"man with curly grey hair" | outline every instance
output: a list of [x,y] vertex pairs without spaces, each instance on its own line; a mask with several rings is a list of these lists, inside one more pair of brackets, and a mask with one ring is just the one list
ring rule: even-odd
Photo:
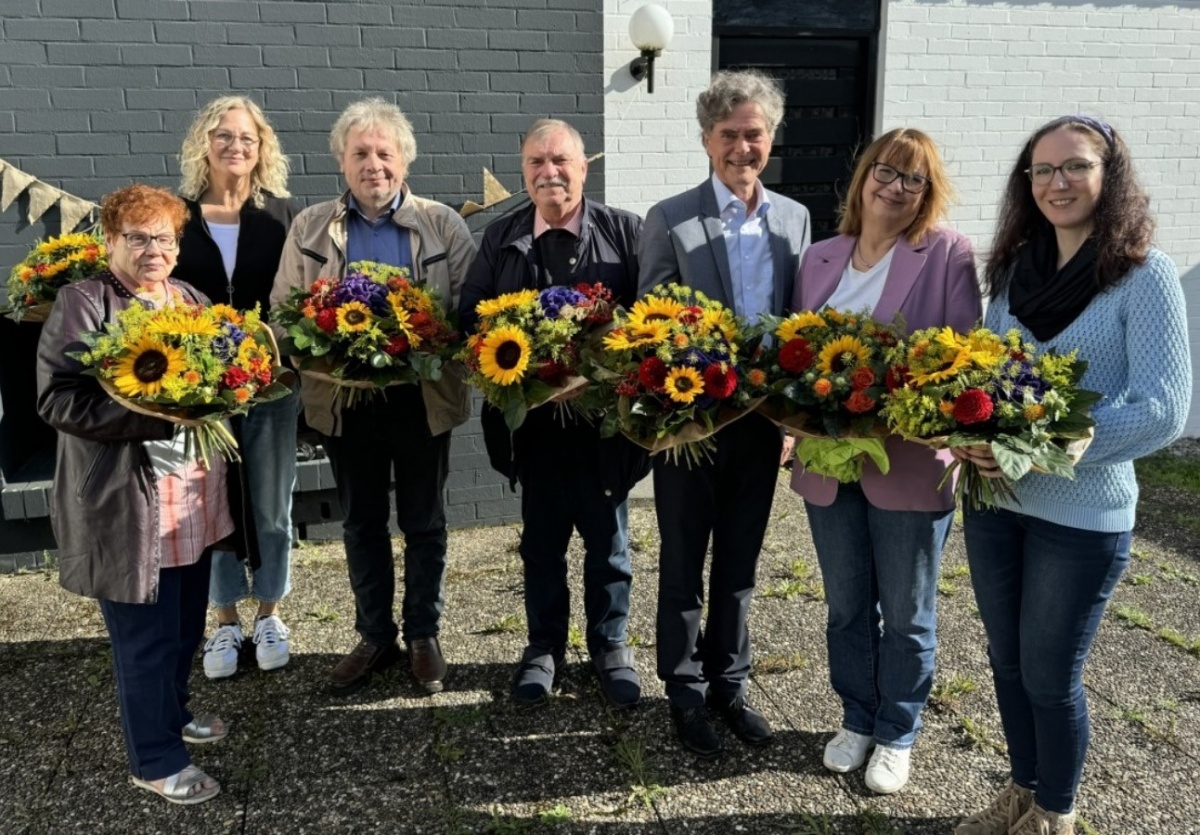
[[[684,747],[705,758],[718,756],[724,748],[706,710],[706,701],[741,741],[754,745],[769,743],[773,736],[768,720],[747,702],[747,680],[751,664],[748,618],[756,566],[770,512],[782,446],[780,431],[761,415],[751,414],[719,431],[712,460],[693,468],[660,456],[653,465],[656,508],[661,537],[657,643],[658,676],[663,679],[678,737]],[[780,83],[757,71],[717,72],[697,101],[697,115],[713,174],[699,186],[655,205],[647,216],[639,242],[639,295],[665,282],[680,282],[731,308],[745,321],[756,322],[762,313],[783,314],[791,296],[801,257],[810,240],[810,214],[801,204],[765,189],[760,181],[785,107]],[[701,627],[704,598],[703,569],[710,538],[713,551],[706,623]]]
[[[450,369],[438,381],[392,387],[386,395],[348,409],[342,409],[333,385],[307,376],[301,377],[301,395],[308,424],[323,435],[344,515],[343,530],[350,581],[355,597],[358,644],[332,671],[328,687],[336,696],[353,693],[403,656],[396,639],[402,632],[414,680],[427,693],[441,692],[447,669],[438,639],[446,564],[447,534],[443,495],[449,464],[450,430],[468,420],[470,405],[464,379]],[[457,212],[443,204],[414,195],[404,181],[417,150],[411,124],[398,106],[379,97],[349,104],[331,130],[330,146],[349,188],[339,197],[303,210],[291,224],[271,295],[272,307],[287,299],[292,288],[308,288],[317,277],[343,278],[349,263],[366,260],[408,269],[413,280],[434,290],[448,310],[454,310],[476,249],[468,228]],[[394,617],[395,573],[389,528],[389,488],[394,479],[396,522],[405,537],[402,630]]]

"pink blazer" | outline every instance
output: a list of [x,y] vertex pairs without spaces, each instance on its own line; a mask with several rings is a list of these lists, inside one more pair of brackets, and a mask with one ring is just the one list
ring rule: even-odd
[[[923,328],[949,326],[961,331],[971,328],[981,319],[982,309],[973,251],[968,238],[950,228],[938,227],[913,246],[902,237],[898,239],[883,292],[872,316],[881,322],[890,322],[899,311],[910,333]],[[890,472],[884,476],[869,459],[864,465],[862,488],[869,502],[884,510],[945,511],[954,507],[952,484],[948,483],[939,491],[935,488],[952,458],[948,451],[938,452],[891,436],[885,443],[890,462]],[[856,238],[843,235],[814,244],[806,250],[795,281],[791,310],[819,310],[833,294],[852,255]],[[812,505],[828,506],[834,501],[839,483],[835,479],[809,474],[799,467],[792,477],[791,487]]]

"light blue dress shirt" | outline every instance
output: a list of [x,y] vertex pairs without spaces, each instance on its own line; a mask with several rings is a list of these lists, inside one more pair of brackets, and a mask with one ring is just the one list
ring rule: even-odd
[[407,267],[412,270],[412,261],[410,233],[393,222],[393,215],[401,204],[404,196],[403,190],[396,195],[390,208],[372,222],[363,216],[355,199],[351,194],[348,199],[347,226],[347,263],[363,260],[367,260],[396,267]]
[[757,208],[748,216],[745,203],[734,195],[714,173],[712,180],[721,219],[733,292],[734,312],[750,324],[757,324],[760,314],[772,312],[774,293],[774,268],[770,248],[770,240],[766,217],[771,206],[761,182],[755,182]]

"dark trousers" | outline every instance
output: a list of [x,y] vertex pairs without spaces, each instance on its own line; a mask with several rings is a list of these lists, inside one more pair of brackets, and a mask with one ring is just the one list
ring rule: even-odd
[[443,492],[449,469],[450,431],[431,438],[421,393],[418,385],[401,385],[386,389],[386,400],[383,394],[342,412],[342,435],[324,438],[344,515],[343,534],[350,580],[356,603],[356,629],[367,642],[382,646],[394,642],[400,633],[394,617],[395,569],[389,527],[389,488],[394,476],[397,523],[405,539],[402,620],[404,641],[438,635],[443,602],[447,539]]
[[191,566],[160,570],[157,602],[150,604],[132,604],[101,600],[100,606],[110,638],[122,729],[132,775],[144,780],[157,780],[179,772],[192,762],[182,740],[182,728],[194,718],[186,706],[189,700],[188,679],[194,655],[204,633],[211,564],[211,551],[207,549],[201,559]]
[[568,634],[570,592],[567,581],[566,553],[573,529],[579,531],[585,550],[583,569],[584,606],[587,623],[586,641],[589,653],[595,655],[625,644],[632,578],[628,544],[627,502],[616,504],[606,494],[596,457],[598,434],[595,428],[556,418],[552,405],[531,412],[522,428],[520,470],[523,529],[520,546],[524,567],[525,605],[530,645],[561,655],[565,650]]
[[[753,413],[724,428],[715,437],[717,448],[710,461],[690,468],[682,458],[678,464],[656,455],[654,470],[656,509],[661,538],[657,640],[658,673],[670,701],[681,707],[701,706],[710,687],[718,698],[730,700],[745,693],[751,661],[748,617],[758,560],[773,501],[781,447],[781,433],[771,422]],[[712,555],[707,621],[701,630],[701,617],[704,601],[703,568],[711,535]]]

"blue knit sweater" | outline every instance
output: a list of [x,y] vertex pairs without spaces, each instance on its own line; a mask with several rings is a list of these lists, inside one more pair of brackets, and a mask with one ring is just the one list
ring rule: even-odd
[[992,300],[985,315],[985,326],[1001,334],[1015,327],[1040,351],[1056,347],[1062,354],[1076,348],[1089,365],[1081,383],[1082,388],[1100,392],[1105,396],[1090,412],[1096,422],[1094,441],[1075,467],[1075,480],[1034,473],[1027,474],[1013,486],[1020,503],[1003,505],[1008,509],[1067,526],[1098,532],[1124,532],[1134,527],[1138,488],[1132,461],[1163,447],[1182,433],[1190,405],[1192,378],[1184,298],[1175,265],[1163,252],[1151,249],[1144,264],[1136,267],[1118,286],[1096,296],[1080,316],[1050,342],[1040,343],[1010,314],[1007,292]]

